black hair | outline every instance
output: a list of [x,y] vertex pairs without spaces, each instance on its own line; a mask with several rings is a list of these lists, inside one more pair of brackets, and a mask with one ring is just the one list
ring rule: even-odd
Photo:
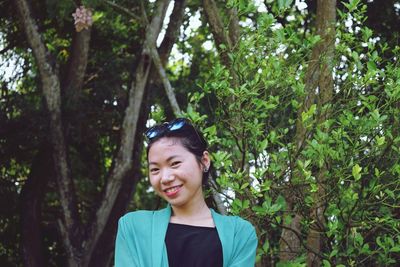
[[[149,140],[148,145],[146,150],[147,154],[147,160],[148,158],[148,154],[150,149],[155,142],[164,137],[176,139],[181,145],[194,155],[198,163],[202,165],[202,159],[204,151],[207,151],[208,144],[206,140],[204,139],[203,135],[194,125],[188,124],[180,129],[172,131],[166,131],[156,137]],[[206,172],[203,172],[202,181],[203,185],[207,185],[210,171],[209,167]]]

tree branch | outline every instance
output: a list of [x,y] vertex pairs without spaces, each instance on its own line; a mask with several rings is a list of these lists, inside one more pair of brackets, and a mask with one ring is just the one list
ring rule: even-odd
[[[292,232],[295,237],[299,240],[301,240],[303,239],[301,234],[298,230],[298,229],[283,225],[281,225],[279,226],[286,230]],[[317,255],[322,259],[327,259],[325,256],[318,251],[316,251],[312,248],[314,247],[309,247],[305,242],[301,241],[301,244],[306,250],[311,252]],[[311,266],[315,266],[314,265],[311,265]],[[287,242],[286,239],[285,242]],[[315,265],[316,266],[318,266],[319,265]],[[309,266],[308,264],[307,266]]]
[[[333,81],[332,72],[333,68],[335,44],[334,43],[335,38],[336,10],[336,0],[318,0],[317,5],[317,34],[321,36],[321,42],[314,47],[312,53],[312,59],[316,60],[318,65],[313,67],[319,69],[319,76],[315,77],[316,81],[314,80],[306,81],[306,90],[309,91],[315,90],[315,83],[317,80],[317,85],[319,89],[318,100],[318,109],[320,110],[317,120],[318,125],[322,123],[327,119],[329,115],[328,109],[324,111],[325,105],[331,101],[333,93]],[[325,204],[324,199],[325,191],[323,178],[330,166],[324,166],[318,170],[316,175],[318,186],[318,191],[312,195],[314,199],[314,203],[310,215],[314,222],[310,227],[307,239],[307,246],[313,249],[308,252],[307,259],[307,265],[312,266],[321,265],[321,253],[323,237],[319,229],[323,229],[325,225],[324,208]],[[330,130],[323,127],[322,131],[328,132]]]
[[[215,41],[217,49],[221,55],[221,59],[224,65],[229,69],[231,69],[231,62],[227,54],[232,50],[232,42],[229,37],[226,31],[221,18],[218,12],[219,12],[218,8],[214,0],[203,0],[202,2],[205,14]],[[221,46],[223,45],[227,48],[225,49]]]
[[239,20],[237,11],[236,7],[234,7],[228,10],[229,18],[229,38],[233,47],[232,48],[238,43],[239,39],[240,32],[239,25]]
[[132,12],[128,9],[117,4],[111,1],[106,0],[105,3],[114,8],[124,13],[133,18],[139,22],[143,22],[142,18],[141,18]]
[[150,54],[153,60],[154,64],[163,83],[168,98],[171,106],[176,117],[180,117],[181,111],[179,105],[178,105],[174,91],[167,76],[166,72],[163,66],[157,50],[155,46],[155,44],[151,44],[149,48]]
[[69,241],[74,242],[76,234],[79,234],[79,222],[76,201],[74,193],[72,180],[69,174],[69,170],[67,162],[67,158],[65,141],[62,129],[61,112],[61,104],[60,83],[47,53],[44,42],[42,40],[36,24],[31,15],[27,2],[24,0],[15,1],[19,16],[25,31],[29,43],[32,49],[38,67],[43,89],[43,93],[46,101],[46,105],[50,116],[50,137],[53,148],[53,157],[61,204],[63,211],[63,223],[68,234],[69,240],[64,240],[68,254],[71,258],[74,253],[67,245]]
[[181,110],[175,96],[174,90],[168,78],[164,67],[166,63],[173,45],[177,39],[181,24],[183,19],[185,6],[186,6],[186,1],[175,1],[174,9],[170,17],[171,18],[166,33],[159,49],[160,55],[156,48],[155,43],[150,44],[150,53],[155,67],[164,87],[171,106],[174,113],[177,117],[181,114]]
[[113,169],[106,185],[103,199],[96,213],[94,222],[88,235],[87,252],[90,255],[101,234],[102,233],[121,187],[123,179],[132,167],[132,153],[135,142],[135,136],[137,129],[137,125],[139,118],[139,113],[150,68],[148,50],[148,43],[155,43],[159,34],[161,28],[161,24],[164,19],[169,0],[164,0],[159,2],[150,25],[146,29],[144,45],[134,79],[132,82],[129,94],[129,104],[125,111],[125,115],[123,120],[121,132],[121,143],[116,157],[114,161]]
[[43,266],[45,262],[42,250],[42,233],[41,228],[42,200],[45,195],[46,185],[48,182],[49,177],[53,176],[53,168],[49,166],[49,159],[52,166],[50,146],[45,142],[40,145],[41,148],[32,163],[29,175],[27,180],[22,188],[20,196],[20,213],[21,235],[21,243],[23,254],[23,261],[25,266],[32,267],[38,267]]
[[[102,234],[95,246],[93,255],[90,262],[90,266],[107,266],[114,247],[113,242],[116,232],[116,227],[117,219],[126,211],[127,203],[135,189],[135,186],[141,177],[139,168],[141,160],[140,153],[142,147],[143,133],[145,129],[145,125],[151,104],[148,99],[142,101],[140,117],[139,118],[137,131],[135,139],[133,162],[133,168],[126,177],[123,178],[123,182],[112,210]],[[159,53],[161,60],[164,59],[163,66],[165,65],[173,46],[176,41],[183,18],[185,5],[185,1],[177,1],[175,4],[174,9],[171,15],[174,20],[169,23],[164,39],[159,48]],[[160,79],[152,61],[147,84],[145,89],[145,98],[149,96],[146,95],[153,86],[159,87]],[[104,244],[110,244],[105,246]]]
[[89,44],[90,42],[91,28],[89,28],[75,33],[72,41],[71,52],[70,51],[71,56],[68,63],[68,69],[62,87],[68,97],[68,103],[76,103],[79,97],[81,88],[82,88],[88,60]]
[[159,53],[162,64],[165,67],[167,61],[173,46],[177,39],[180,32],[180,28],[182,24],[187,0],[182,0],[180,1],[175,1],[174,7],[170,17],[171,18],[166,31],[165,35],[161,44],[159,48]]

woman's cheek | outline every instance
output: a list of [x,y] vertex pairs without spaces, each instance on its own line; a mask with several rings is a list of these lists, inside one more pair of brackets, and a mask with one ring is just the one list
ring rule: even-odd
[[153,189],[157,191],[157,185],[160,183],[157,183],[157,179],[154,175],[150,175],[149,179],[150,181],[150,183],[153,188]]

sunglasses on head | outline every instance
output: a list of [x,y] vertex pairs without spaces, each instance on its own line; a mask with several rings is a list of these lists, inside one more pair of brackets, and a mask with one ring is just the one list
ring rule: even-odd
[[181,130],[186,127],[188,127],[195,132],[198,137],[202,140],[196,130],[192,124],[189,119],[183,118],[179,118],[168,122],[167,122],[160,124],[154,126],[148,129],[145,133],[145,135],[149,141],[153,140],[155,138],[162,136],[167,133],[176,131]]

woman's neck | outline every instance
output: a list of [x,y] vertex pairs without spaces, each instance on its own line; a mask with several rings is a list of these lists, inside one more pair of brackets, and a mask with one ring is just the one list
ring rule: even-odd
[[172,206],[172,214],[170,222],[175,223],[191,225],[202,226],[206,226],[213,227],[215,226],[212,217],[211,212],[203,198],[203,201],[200,201],[193,205],[189,207],[185,206],[178,207],[176,206]]

